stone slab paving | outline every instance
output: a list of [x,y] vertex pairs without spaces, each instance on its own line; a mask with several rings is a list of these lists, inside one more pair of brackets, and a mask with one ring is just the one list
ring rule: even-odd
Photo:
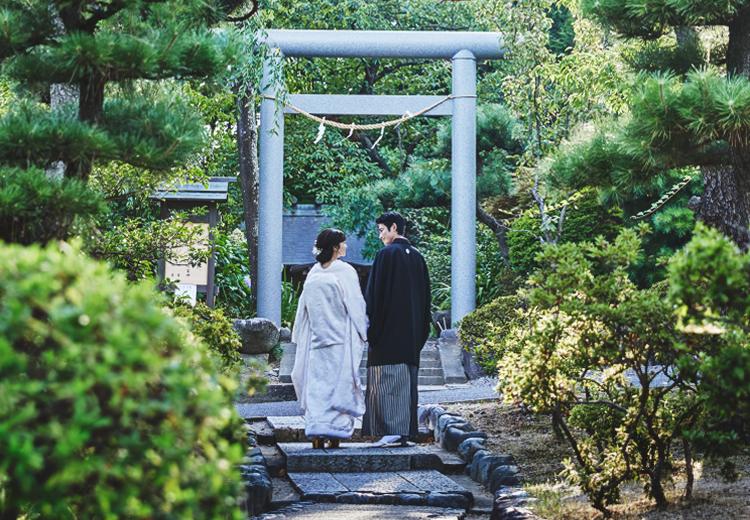
[[279,443],[278,447],[286,457],[287,472],[323,471],[330,472],[398,471],[407,470],[441,470],[453,473],[463,472],[466,463],[456,454],[446,451],[433,444],[394,448],[372,448],[366,443],[343,443],[339,449],[313,449],[308,441],[295,443]]
[[352,492],[382,494],[405,493],[418,493],[424,490],[411,482],[409,479],[396,472],[367,472],[363,473],[344,473],[332,474],[332,476]]
[[452,509],[412,506],[378,505],[321,504],[305,503],[298,504],[267,513],[257,518],[261,520],[280,520],[284,519],[301,520],[385,520],[389,519],[410,520],[460,520],[464,518],[464,511],[460,509]]
[[469,509],[472,503],[472,496],[470,492],[449,478],[436,471],[396,471],[391,472],[359,472],[337,473],[301,472],[289,472],[289,477],[293,485],[301,495],[303,500],[313,500],[317,502],[354,503],[359,504],[373,503],[403,505],[422,505]]

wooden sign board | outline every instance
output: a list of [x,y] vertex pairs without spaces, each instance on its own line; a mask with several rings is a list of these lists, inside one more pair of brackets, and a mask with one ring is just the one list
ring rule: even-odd
[[[172,250],[171,261],[165,261],[164,278],[183,284],[190,284],[198,286],[207,286],[209,275],[208,262],[204,262],[199,265],[195,265],[191,266],[189,262],[189,248],[186,246],[181,246]],[[201,227],[201,242],[207,250],[209,246],[209,225],[206,223],[200,223],[186,222],[185,225],[190,227],[197,226]]]

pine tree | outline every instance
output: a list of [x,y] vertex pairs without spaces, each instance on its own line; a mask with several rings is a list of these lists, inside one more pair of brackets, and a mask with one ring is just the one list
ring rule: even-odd
[[0,164],[22,167],[46,167],[54,161],[65,161],[65,176],[87,179],[94,162],[115,160],[149,169],[165,169],[183,163],[203,141],[202,123],[196,112],[165,86],[172,80],[214,77],[226,70],[233,58],[232,45],[224,33],[211,29],[242,1],[227,0],[5,0],[0,8],[0,61],[6,74],[24,86],[45,92],[51,84],[68,84],[78,91],[77,106],[63,106],[55,110],[43,102],[28,100],[18,104],[0,120]]
[[[587,177],[595,184],[631,190],[634,185],[669,181],[682,167],[699,167],[704,185],[703,195],[691,204],[698,218],[731,238],[743,248],[750,246],[750,24],[750,0],[583,0],[583,10],[626,38],[645,40],[643,52],[630,61],[646,71],[638,79],[631,105],[631,117],[615,129],[603,127],[593,139],[564,153],[553,168],[562,176],[582,182]],[[728,27],[728,39],[725,56],[706,56],[701,50],[696,28],[716,25]],[[664,46],[665,36],[673,36],[676,44],[669,48]]]

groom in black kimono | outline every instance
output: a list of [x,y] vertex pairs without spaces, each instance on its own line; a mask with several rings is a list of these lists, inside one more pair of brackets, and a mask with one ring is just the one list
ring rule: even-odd
[[430,282],[426,264],[422,256],[404,236],[405,222],[402,216],[395,212],[387,212],[376,220],[380,239],[385,246],[378,252],[371,269],[365,297],[369,320],[366,407],[362,428],[363,435],[383,436],[374,446],[406,445],[408,439],[417,436],[418,377],[420,354],[429,334],[431,319]]

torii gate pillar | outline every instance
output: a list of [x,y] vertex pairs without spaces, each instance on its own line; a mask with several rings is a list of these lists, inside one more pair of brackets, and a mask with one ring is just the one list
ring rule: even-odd
[[470,51],[462,50],[452,58],[452,89],[454,94],[452,121],[452,149],[451,234],[452,238],[451,259],[451,321],[453,325],[475,308],[476,294],[476,123],[476,59]]
[[[451,221],[452,243],[451,266],[451,316],[453,325],[475,308],[476,242],[476,59],[495,59],[503,57],[502,36],[498,33],[444,32],[270,30],[267,41],[270,47],[278,52],[265,64],[262,85],[260,140],[259,245],[258,315],[281,324],[281,299],[282,239],[284,114],[274,101],[278,96],[277,87],[271,79],[273,67],[280,67],[283,56],[450,59],[452,63],[452,99],[425,115],[452,115],[452,192]],[[293,96],[295,104],[310,113],[321,115],[403,115],[408,111],[413,113],[440,100],[440,96],[348,96],[301,95]]]

